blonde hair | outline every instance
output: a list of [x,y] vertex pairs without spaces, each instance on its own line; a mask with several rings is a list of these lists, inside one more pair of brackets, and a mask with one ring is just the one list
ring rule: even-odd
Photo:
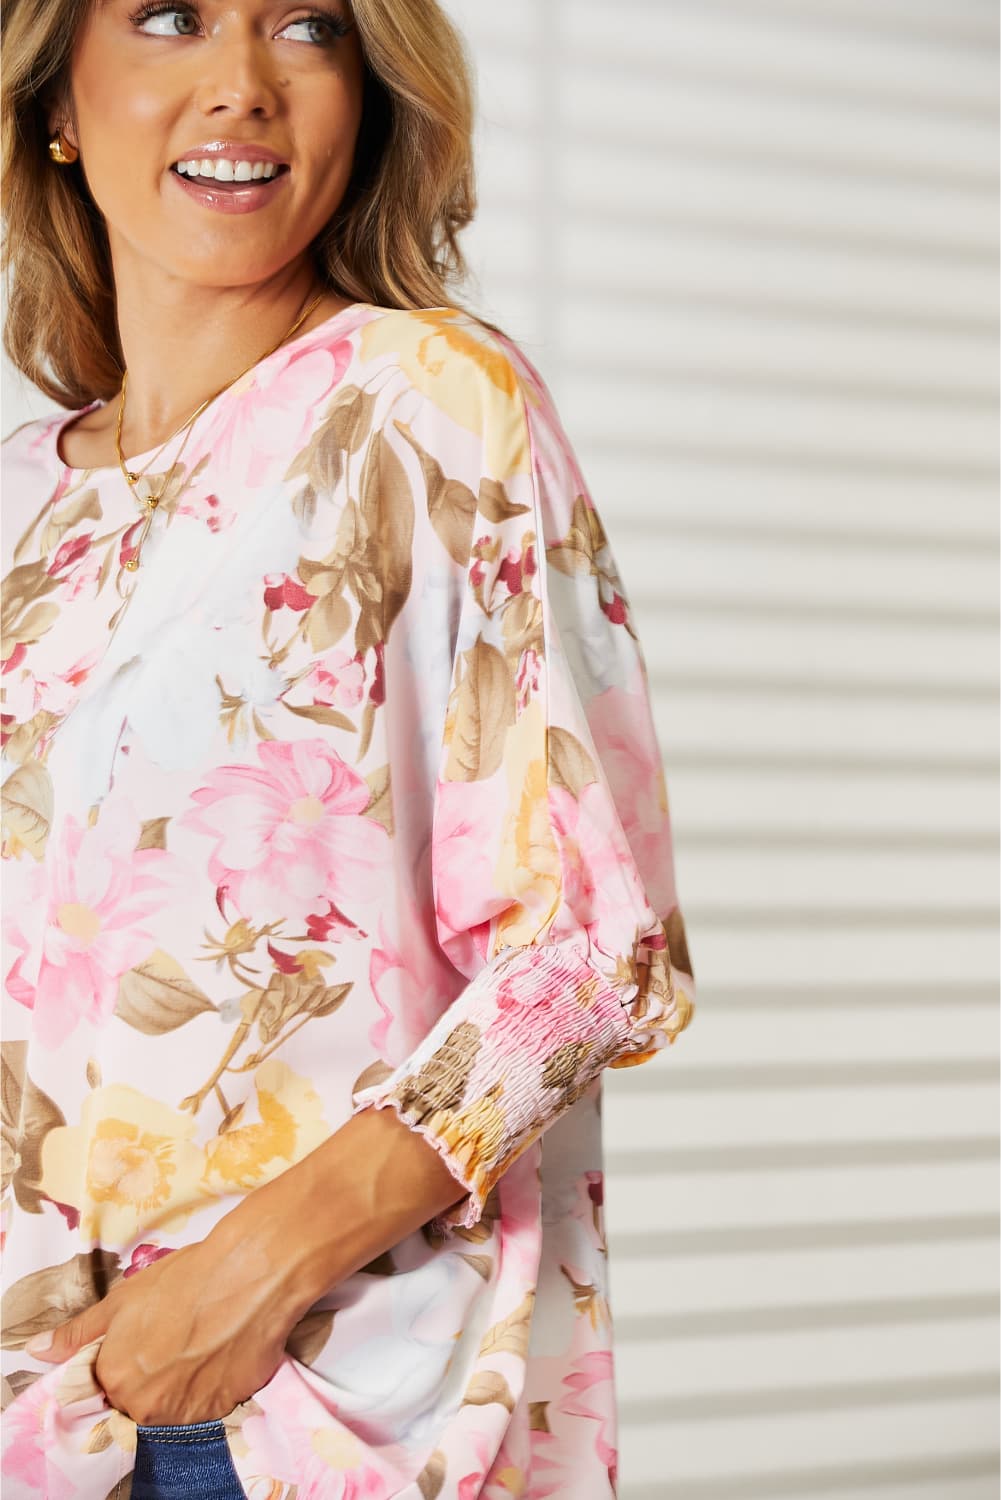
[[[472,148],[473,90],[463,41],[435,0],[353,0],[352,10],[365,60],[364,101],[352,176],[340,206],[311,247],[319,275],[330,288],[354,300],[401,308],[435,307],[450,301],[446,288],[467,271],[457,236],[475,212]],[[69,65],[75,38],[94,0],[7,0],[2,9],[2,209],[5,234],[1,260],[8,296],[3,342],[12,363],[50,398],[73,409],[117,393],[125,364],[118,336],[112,264],[103,218],[88,189],[80,165],[56,166],[49,156],[49,110],[68,96]]]

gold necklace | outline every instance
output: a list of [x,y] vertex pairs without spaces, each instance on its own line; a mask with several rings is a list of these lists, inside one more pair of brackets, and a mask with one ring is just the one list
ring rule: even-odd
[[[120,468],[137,501],[146,507],[145,525],[132,555],[123,565],[129,571],[135,571],[139,566],[139,554],[150,528],[154,513],[171,480],[191,433],[195,420],[221,394],[238,381],[259,363],[277,350],[298,328],[319,303],[325,294],[321,291],[300,313],[291,326],[273,346],[257,357],[242,371],[206,398],[185,421],[160,446],[140,471],[130,471],[126,466],[121,445],[121,432],[124,413],[128,374],[127,369],[123,375],[115,437],[116,452]],[[171,441],[186,429],[185,436],[163,483],[157,492],[141,498],[136,492],[135,486]]]

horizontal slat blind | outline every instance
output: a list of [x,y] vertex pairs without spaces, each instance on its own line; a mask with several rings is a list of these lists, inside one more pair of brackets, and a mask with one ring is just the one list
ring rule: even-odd
[[995,10],[976,0],[618,0],[511,0],[501,8],[453,0],[480,75],[480,213],[466,240],[478,281],[471,300],[519,339],[550,381],[612,539],[646,649],[671,798],[679,883],[699,986],[698,1014],[673,1051],[646,1067],[607,1075],[605,1108],[612,1285],[620,1395],[622,1500],[986,1500],[997,1495],[997,51]]
[[[680,890],[699,984],[699,1012],[675,1049],[645,1068],[607,1075],[606,1109],[610,1234],[622,1425],[621,1500],[989,1500],[997,1495],[997,13],[980,0],[508,0],[502,7],[450,0],[479,70],[481,214],[466,239],[477,278],[469,299],[517,337],[550,381],[611,536],[646,647],[671,799]],[[3,431],[46,408],[3,367]]]

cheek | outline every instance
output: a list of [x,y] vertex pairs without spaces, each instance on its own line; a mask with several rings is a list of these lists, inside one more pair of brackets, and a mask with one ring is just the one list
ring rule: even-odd
[[115,86],[98,93],[78,91],[77,106],[83,149],[84,169],[91,192],[98,205],[135,203],[144,192],[154,187],[165,166],[172,115],[163,91],[153,89],[147,85],[129,87],[119,79]]

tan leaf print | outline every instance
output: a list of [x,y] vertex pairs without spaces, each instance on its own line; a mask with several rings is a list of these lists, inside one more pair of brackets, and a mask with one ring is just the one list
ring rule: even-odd
[[560,1269],[573,1291],[575,1309],[577,1313],[588,1317],[593,1328],[597,1329],[599,1325],[608,1321],[610,1317],[609,1305],[606,1298],[597,1286],[591,1283],[577,1283],[566,1265],[561,1264]]
[[492,1257],[488,1255],[467,1253],[462,1253],[459,1258],[467,1264],[485,1281],[489,1281],[492,1271],[494,1262]]
[[454,562],[464,567],[469,561],[478,498],[469,487],[460,481],[446,477],[437,459],[423,448],[407,424],[398,421],[393,424],[416,453],[420,463],[427,497],[428,516],[438,537]]
[[381,584],[381,639],[388,638],[393,624],[405,604],[411,590],[414,522],[413,497],[402,462],[378,430],[370,440],[361,475],[359,502],[369,535],[369,561]]
[[4,1154],[4,1179],[12,1182],[16,1200],[24,1212],[42,1213],[41,1174],[41,1154],[43,1142],[50,1130],[67,1123],[58,1105],[25,1074],[27,1043],[23,1041],[3,1042],[0,1066],[0,1100]]
[[11,727],[4,749],[5,754],[12,764],[23,765],[32,759],[40,740],[59,722],[57,716],[45,710],[41,710],[30,719],[21,725]]
[[285,701],[284,706],[295,715],[313,722],[354,733],[358,732],[356,726],[348,716],[328,705],[321,704],[303,705],[294,705]]
[[463,1020],[454,1028],[415,1076],[403,1079],[396,1089],[402,1110],[422,1115],[435,1110],[455,1110],[461,1103],[474,1062],[481,1045],[481,1031],[475,1023]]
[[389,1064],[380,1059],[368,1066],[356,1080],[351,1091],[353,1097],[367,1088],[375,1087],[384,1082],[395,1071]]
[[576,736],[560,726],[551,726],[548,733],[549,761],[549,774],[551,783],[569,791],[574,797],[578,797],[583,788],[598,779],[594,763],[590,753]]
[[340,1007],[352,987],[352,982],[330,985],[326,984],[321,977],[314,977],[303,972],[291,973],[274,971],[256,1013],[258,1032],[263,1043],[270,1043],[295,1018],[314,1019],[332,1014]]
[[528,1403],[529,1415],[529,1430],[546,1433],[552,1432],[548,1419],[547,1410],[549,1401],[534,1401]]
[[479,485],[479,510],[491,522],[499,524],[528,512],[532,509],[529,505],[512,502],[508,496],[504,484],[494,479],[484,476]]
[[41,861],[50,829],[53,810],[53,791],[51,779],[46,768],[39,761],[28,761],[16,768],[4,782],[0,799],[2,806],[2,835],[5,852],[8,856],[15,855],[23,848],[37,861]]
[[364,810],[364,815],[381,824],[392,837],[394,827],[390,773],[390,766],[387,764],[368,774],[366,779],[371,791],[371,800]]
[[3,1347],[19,1349],[36,1333],[52,1329],[103,1298],[120,1277],[119,1256],[111,1251],[95,1249],[57,1265],[50,1266],[22,1278],[9,1287],[2,1299]]
[[491,1355],[501,1352],[509,1352],[523,1359],[527,1355],[535,1296],[535,1292],[531,1290],[526,1294],[518,1308],[509,1316],[492,1326],[481,1341],[479,1352],[481,1356]]
[[496,1403],[504,1406],[509,1413],[514,1413],[515,1401],[507,1381],[503,1375],[492,1371],[483,1371],[474,1375],[467,1388],[463,1398],[462,1405],[484,1406]]
[[506,657],[516,666],[523,651],[531,649],[541,656],[545,655],[542,604],[536,596],[527,591],[512,596],[503,607],[501,619]]
[[447,1461],[445,1453],[437,1449],[431,1456],[415,1481],[420,1492],[422,1500],[436,1500],[444,1485],[447,1467]]
[[285,474],[286,481],[305,474],[315,491],[331,493],[343,474],[345,456],[358,451],[370,429],[376,398],[349,384],[340,390],[323,421],[317,425],[309,442],[295,457]]
[[679,907],[675,907],[668,916],[664,925],[671,963],[686,974],[694,978],[692,963],[688,947],[685,924]]
[[164,816],[147,820],[142,823],[139,840],[136,845],[137,850],[151,849],[166,850],[166,828],[170,821],[169,817]]
[[291,1355],[302,1363],[311,1366],[322,1351],[330,1336],[335,1314],[333,1309],[318,1309],[309,1312],[294,1326],[287,1338],[285,1347]]
[[445,777],[448,781],[472,781],[491,776],[501,764],[506,730],[514,722],[516,710],[515,684],[509,665],[500,651],[485,641],[481,633],[473,647],[461,654],[460,677],[454,692],[454,708]]
[[16,1399],[42,1376],[43,1371],[36,1371],[20,1370],[11,1372],[9,1376],[3,1376],[0,1385],[2,1392],[0,1396],[0,1411],[5,1411],[12,1401]]
[[310,607],[306,616],[306,627],[310,642],[316,652],[324,652],[337,644],[350,626],[352,612],[348,601],[339,594],[331,591],[319,598]]
[[66,533],[84,520],[100,521],[103,513],[98,490],[91,488],[66,497],[62,505],[51,513],[42,531],[40,539],[40,551],[47,555],[56,550]]
[[82,1450],[90,1454],[100,1452],[112,1445],[113,1441],[110,1418],[103,1418],[91,1428]]
[[135,1029],[151,1037],[175,1030],[202,1013],[215,1010],[213,1003],[195,984],[176,960],[161,950],[155,950],[149,958],[121,976],[115,1014]]

